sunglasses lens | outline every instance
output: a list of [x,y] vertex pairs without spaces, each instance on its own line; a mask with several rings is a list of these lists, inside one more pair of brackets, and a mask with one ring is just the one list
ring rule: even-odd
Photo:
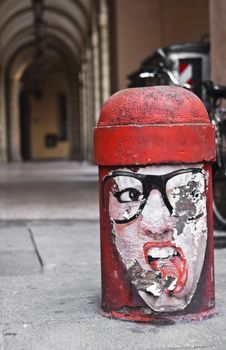
[[204,213],[205,200],[203,200],[205,197],[205,175],[199,172],[197,173],[187,172],[189,173],[184,173],[174,176],[167,181],[166,188],[166,192],[168,199],[170,203],[173,208],[173,215],[180,216],[184,215],[188,217],[197,218],[203,211]]
[[129,220],[137,214],[139,210],[141,204],[143,200],[143,186],[140,180],[132,177],[126,176],[117,176],[111,179],[111,183],[112,183],[109,195],[109,213],[111,218],[116,221],[124,221]]

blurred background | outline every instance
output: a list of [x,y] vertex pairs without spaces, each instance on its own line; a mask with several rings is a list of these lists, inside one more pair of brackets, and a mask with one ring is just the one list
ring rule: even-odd
[[225,66],[226,58],[225,42],[226,32],[225,20],[226,16],[226,5],[225,0],[65,0],[0,0],[0,60],[1,64],[0,75],[0,163],[13,162],[59,160],[80,160],[93,161],[92,130],[97,121],[101,105],[110,94],[129,85],[128,77],[138,68],[143,60],[149,56],[159,47],[189,42],[210,42],[210,74],[214,81],[222,84],[226,82]]

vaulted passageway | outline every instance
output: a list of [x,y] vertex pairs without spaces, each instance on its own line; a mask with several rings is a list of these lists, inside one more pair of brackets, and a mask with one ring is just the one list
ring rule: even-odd
[[0,62],[1,66],[0,79],[0,109],[1,138],[0,161],[50,160],[59,159],[92,160],[92,129],[95,124],[99,111],[99,106],[109,94],[108,11],[106,0],[67,0],[63,1],[53,0],[22,0],[18,2],[11,0],[0,0],[0,12],[6,14],[0,20]]
[[[20,84],[19,99],[19,116],[20,140],[20,149],[22,160],[67,159],[76,155],[72,154],[70,149],[73,139],[79,139],[79,117],[76,113],[71,102],[73,98],[73,94],[76,95],[76,91],[69,88],[69,81],[66,69],[62,62],[53,55],[48,54],[42,57],[38,60],[33,61],[24,72],[19,83]],[[74,117],[78,135],[72,135],[71,130],[71,124]],[[76,148],[79,150],[79,143]]]

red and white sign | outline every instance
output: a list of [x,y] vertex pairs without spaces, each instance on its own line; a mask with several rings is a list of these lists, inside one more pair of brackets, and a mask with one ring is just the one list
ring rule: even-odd
[[186,63],[180,63],[179,70],[179,80],[181,84],[187,84],[192,85],[192,64]]

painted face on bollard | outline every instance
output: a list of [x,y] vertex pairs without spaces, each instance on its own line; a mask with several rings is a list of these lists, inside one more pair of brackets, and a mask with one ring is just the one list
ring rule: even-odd
[[103,181],[104,192],[109,188],[109,213],[112,224],[112,238],[123,265],[126,270],[132,284],[146,304],[153,310],[157,312],[172,312],[184,309],[190,302],[195,292],[200,276],[205,256],[207,236],[206,191],[207,175],[203,167],[185,166],[155,166],[139,167],[136,171],[126,168],[111,172]]

